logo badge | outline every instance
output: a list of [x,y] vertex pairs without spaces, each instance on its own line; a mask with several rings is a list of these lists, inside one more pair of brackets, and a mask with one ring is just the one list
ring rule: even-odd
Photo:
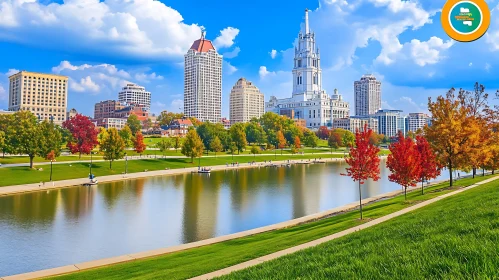
[[448,35],[454,40],[462,42],[470,42],[478,39],[486,33],[490,23],[490,11],[485,0],[448,0],[443,7],[441,15],[441,20],[443,28]]

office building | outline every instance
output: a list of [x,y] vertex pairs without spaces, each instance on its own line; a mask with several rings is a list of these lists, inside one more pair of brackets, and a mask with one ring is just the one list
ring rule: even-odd
[[354,81],[354,89],[355,111],[355,116],[366,116],[376,114],[381,108],[381,82],[377,80],[373,75],[363,75],[359,81]]
[[405,135],[405,122],[404,117],[401,116],[402,110],[392,110],[384,109],[379,111],[374,115],[378,120],[378,133],[390,137],[396,136],[398,133],[398,131],[402,131]]
[[114,118],[115,114],[115,112],[126,107],[126,104],[115,100],[105,100],[107,101],[102,101],[95,104],[94,109],[94,119],[113,118]]
[[430,119],[428,115],[423,113],[410,113],[407,117],[407,130],[410,131],[415,132],[419,129],[423,129],[426,124],[427,126],[429,119]]
[[222,91],[222,56],[218,54],[210,40],[205,39],[203,30],[202,37],[194,42],[184,57],[184,115],[187,117],[194,117],[203,122],[208,121],[217,123],[221,122]]
[[352,116],[347,118],[340,118],[334,119],[333,124],[333,129],[339,128],[343,129],[348,130],[354,133],[358,131],[362,131],[366,124],[368,128],[377,133],[379,128],[378,127],[378,119],[375,117]]
[[151,93],[145,90],[145,88],[136,84],[129,83],[124,87],[122,89],[118,95],[118,102],[122,103],[133,104],[131,103],[143,105],[147,110],[150,110],[151,102]]
[[256,86],[252,82],[248,81],[244,78],[240,78],[233,87],[230,94],[230,120],[231,124],[239,122],[249,122],[253,118],[258,118],[264,114],[264,96]]
[[61,124],[66,120],[66,116],[68,88],[68,77],[59,75],[48,74],[24,71],[21,71],[9,77],[9,99],[8,101],[9,111],[17,111],[24,110],[32,112],[40,121],[46,120],[51,121],[57,124]]

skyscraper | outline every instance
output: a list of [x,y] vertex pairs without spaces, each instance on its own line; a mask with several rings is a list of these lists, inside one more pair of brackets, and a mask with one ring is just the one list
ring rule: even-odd
[[231,124],[239,122],[248,122],[254,117],[258,118],[264,114],[264,95],[260,91],[253,83],[249,81],[244,78],[240,78],[233,87],[231,91],[230,98],[230,120]]
[[272,95],[266,105],[265,110],[297,119],[301,119],[305,120],[306,126],[310,128],[317,128],[321,126],[332,126],[334,118],[344,118],[349,116],[349,106],[348,102],[343,101],[341,95],[335,90],[334,95],[328,96],[322,88],[322,72],[320,64],[320,50],[316,47],[315,34],[309,29],[308,12],[308,8],[305,12],[305,22],[298,36],[297,44],[295,48],[294,67],[292,71],[293,75],[293,90],[291,98],[279,99]]
[[136,84],[130,83],[123,87],[121,92],[119,92],[118,97],[118,102],[131,104],[132,103],[143,105],[148,110],[150,110],[151,100],[151,93],[146,91],[144,87],[138,85]]
[[354,88],[355,110],[355,115],[359,116],[363,116],[372,115],[378,112],[381,108],[381,82],[377,80],[373,75],[363,75],[359,81],[354,81]]
[[52,121],[57,124],[62,124],[66,119],[68,77],[64,76],[24,71],[21,71],[9,77],[10,82],[9,89],[9,99],[8,101],[9,111],[17,111],[24,110],[32,112],[39,120],[45,120]]
[[221,118],[222,86],[222,56],[218,54],[210,40],[205,39],[203,30],[202,37],[194,42],[187,53],[184,57],[185,61],[184,66],[184,113],[186,117],[195,117],[201,121],[220,122]]

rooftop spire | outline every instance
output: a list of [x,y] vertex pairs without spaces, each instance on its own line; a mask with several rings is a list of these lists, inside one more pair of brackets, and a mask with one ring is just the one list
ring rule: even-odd
[[205,34],[206,32],[204,27],[201,27],[201,39],[204,39],[205,38]]
[[309,33],[309,29],[308,14],[308,9],[309,8],[305,9],[305,34],[308,34]]

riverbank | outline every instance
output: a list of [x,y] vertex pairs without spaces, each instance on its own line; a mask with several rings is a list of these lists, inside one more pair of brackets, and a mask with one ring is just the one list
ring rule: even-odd
[[[0,182],[0,196],[39,191],[43,191],[60,188],[82,185],[90,181],[87,177],[89,172],[89,168],[87,163],[78,163],[76,164],[62,164],[53,166],[53,178],[66,177],[66,180],[61,180],[44,183],[43,179],[49,178],[50,166],[40,171],[23,168],[19,167],[15,168],[0,169],[0,178],[6,178]],[[190,163],[189,159],[181,158],[175,159],[146,159],[129,161],[128,163],[121,161],[113,163],[113,170],[110,170],[107,162],[101,162],[93,163],[92,168],[92,173],[96,175],[99,183],[103,183],[156,176],[175,175],[186,173],[190,173],[198,170],[197,161]],[[201,166],[210,168],[214,171],[223,170],[229,170],[241,168],[255,168],[262,167],[269,164],[269,156],[242,156],[234,160],[245,160],[234,166],[230,164],[230,158],[206,158],[201,160]],[[277,156],[277,161],[272,160],[272,163],[278,164],[282,164],[288,161],[295,162],[313,160],[320,157],[325,161],[344,161],[343,155],[327,154],[322,155],[309,155]],[[20,181],[29,183],[13,185],[13,183]],[[128,173],[124,175],[125,163],[127,166]],[[254,160],[256,164],[248,164]]]
[[[499,214],[499,182],[495,181],[484,185],[471,187],[467,191],[425,207],[374,227],[353,233],[347,237],[327,242],[311,248],[269,261],[263,263],[259,261],[256,266],[216,279],[382,279],[494,279],[499,271],[499,256],[497,252],[497,241],[499,237],[497,218]],[[207,275],[198,279],[208,279],[217,275]]]
[[[280,229],[268,228],[262,233],[257,234],[259,229],[246,232],[246,237],[235,239],[234,235],[219,237],[224,239],[211,239],[218,243],[201,247],[207,240],[179,246],[142,253],[123,256],[117,258],[97,261],[37,272],[37,274],[25,274],[17,276],[24,279],[32,277],[44,277],[97,266],[107,265],[118,262],[128,262],[120,264],[69,275],[62,277],[69,279],[108,278],[125,277],[124,273],[131,273],[140,278],[154,278],[183,279],[203,274],[239,263],[326,236],[358,225],[366,221],[358,221],[358,211],[354,210],[349,211],[348,207],[356,207],[358,203],[353,203],[342,209],[335,209],[330,211],[290,221],[287,225],[277,224],[285,228]],[[390,198],[382,196],[372,200],[364,200],[365,203],[377,200],[377,201],[365,207],[364,213],[367,220],[377,218],[410,206],[411,204],[432,198],[455,190],[446,188],[446,182],[441,184],[427,188],[427,194],[421,195],[418,190],[408,193],[408,200],[404,202],[403,195]],[[485,179],[481,177],[474,179],[463,179],[457,182],[463,187]],[[4,279],[16,279],[7,277]]]

